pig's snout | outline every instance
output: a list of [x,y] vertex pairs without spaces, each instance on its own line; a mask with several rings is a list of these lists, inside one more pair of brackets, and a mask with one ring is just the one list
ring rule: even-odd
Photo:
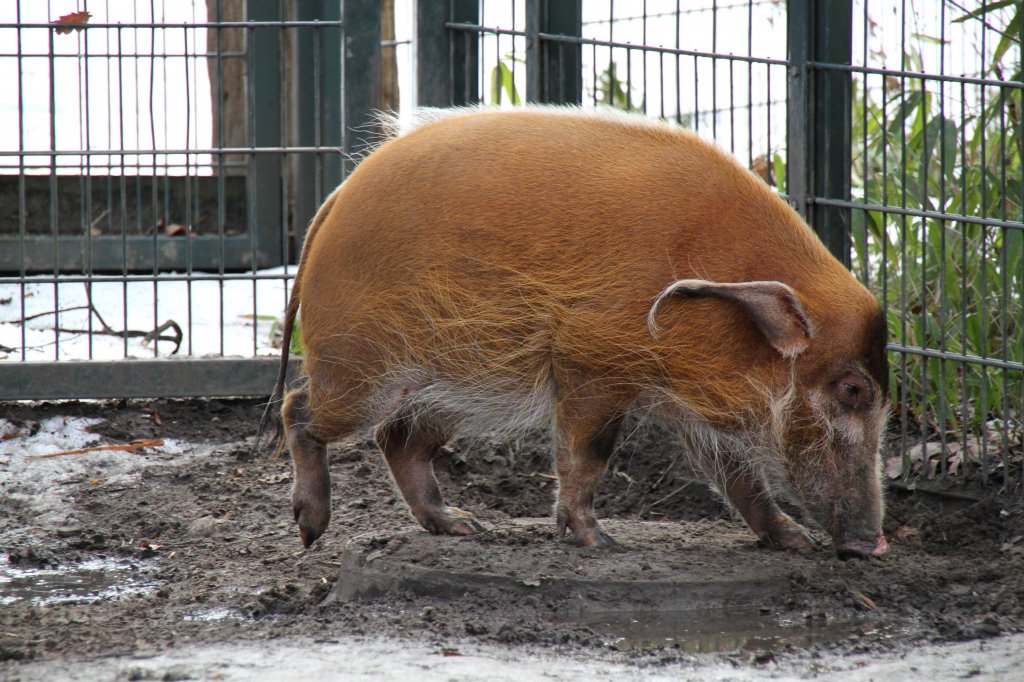
[[836,540],[835,547],[838,557],[844,560],[854,558],[864,558],[879,557],[886,553],[888,549],[888,544],[883,534],[880,530],[874,539],[857,539],[849,538]]

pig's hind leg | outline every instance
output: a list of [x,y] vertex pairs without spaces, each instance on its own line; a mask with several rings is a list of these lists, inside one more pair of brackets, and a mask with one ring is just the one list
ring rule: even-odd
[[593,513],[593,503],[596,486],[606,471],[618,433],[622,418],[613,407],[582,399],[564,399],[557,404],[555,410],[555,463],[559,484],[555,513],[558,531],[562,536],[570,529],[577,544],[586,547],[615,547],[618,543],[601,529]]
[[449,438],[448,434],[439,422],[424,418],[405,416],[396,416],[387,420],[375,430],[375,438],[385,457],[395,482],[414,517],[427,530],[434,534],[469,535],[482,531],[483,527],[469,513],[453,507],[446,506],[433,472],[432,463]]
[[307,549],[327,528],[331,515],[331,489],[326,447],[327,437],[313,426],[313,412],[309,407],[309,390],[307,386],[289,392],[286,396],[282,412],[287,444],[292,459],[294,474],[292,493],[292,504],[294,516],[300,531],[300,539]]

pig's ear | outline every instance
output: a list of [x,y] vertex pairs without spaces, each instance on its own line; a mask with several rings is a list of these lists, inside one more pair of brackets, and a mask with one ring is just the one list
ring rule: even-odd
[[731,300],[741,305],[776,350],[786,358],[797,357],[808,345],[813,332],[811,322],[794,290],[786,284],[776,281],[760,281],[736,283],[719,283],[697,279],[687,279],[674,282],[661,292],[655,300],[648,314],[648,326],[653,336],[657,334],[656,314],[661,303],[670,296],[694,297],[712,296]]

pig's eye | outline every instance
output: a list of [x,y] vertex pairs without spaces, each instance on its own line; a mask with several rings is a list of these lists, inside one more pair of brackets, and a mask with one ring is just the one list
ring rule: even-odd
[[863,406],[871,401],[871,390],[867,381],[860,373],[854,370],[847,373],[838,380],[833,386],[834,395],[842,405],[855,409]]

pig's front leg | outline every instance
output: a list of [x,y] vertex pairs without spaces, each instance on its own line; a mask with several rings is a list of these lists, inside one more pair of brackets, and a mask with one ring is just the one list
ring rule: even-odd
[[788,549],[795,550],[808,549],[816,543],[806,530],[778,507],[770,494],[766,481],[748,465],[741,463],[730,457],[723,457],[717,464],[716,478],[719,487],[755,534],[767,546],[774,549]]

